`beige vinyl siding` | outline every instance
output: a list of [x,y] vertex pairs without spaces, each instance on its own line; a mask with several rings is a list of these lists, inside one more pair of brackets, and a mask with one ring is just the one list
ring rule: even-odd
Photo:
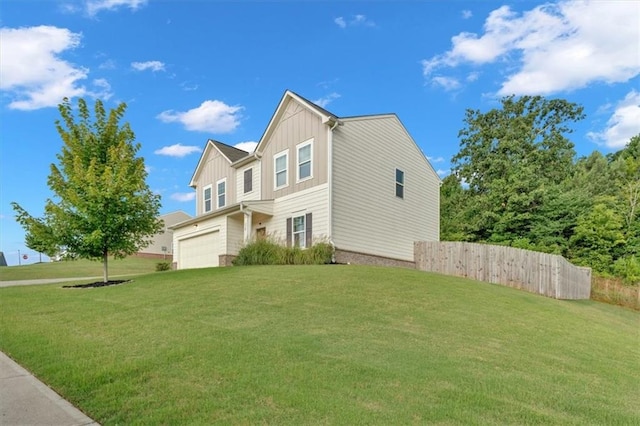
[[[275,128],[264,145],[265,147],[262,153],[261,170],[262,177],[261,184],[261,193],[262,199],[272,199],[289,195],[295,192],[302,191],[327,182],[327,135],[326,126],[318,115],[293,99],[289,99],[279,120],[274,124]],[[312,178],[299,183],[296,182],[297,154],[296,145],[313,138]],[[288,149],[287,169],[288,177],[288,185],[282,189],[274,190],[274,155],[282,152]]]
[[[237,202],[252,200],[261,200],[261,186],[260,177],[261,163],[258,161],[254,161],[248,165],[241,167],[236,170],[236,186]],[[252,168],[252,191],[248,193],[244,194],[244,174],[245,170],[249,169]]]
[[243,245],[244,235],[244,214],[240,213],[231,216],[227,216],[227,231],[226,244],[225,248],[226,250],[224,254],[229,254],[236,255]]
[[195,180],[196,186],[196,215],[200,215],[205,214],[203,202],[203,192],[205,187],[212,184],[212,211],[216,211],[217,191],[216,181],[227,178],[226,189],[226,200],[225,205],[228,206],[236,202],[236,185],[233,184],[236,178],[236,170],[231,167],[229,161],[216,149],[211,149],[207,158],[198,175]]
[[[437,241],[439,237],[439,178],[423,154],[395,116],[387,115],[345,119],[342,126],[337,127],[333,135],[333,173],[332,238],[337,248],[404,260],[413,260],[413,243],[418,240]],[[404,172],[404,198],[396,198],[395,185],[396,167]]]
[[328,228],[329,198],[328,184],[324,184],[292,195],[274,200],[273,211],[273,216],[265,219],[259,223],[254,224],[253,234],[257,228],[265,227],[267,235],[272,237],[284,244],[286,241],[286,219],[290,217],[303,215],[307,213],[312,213],[312,226],[313,240],[316,241],[327,239],[329,232]]

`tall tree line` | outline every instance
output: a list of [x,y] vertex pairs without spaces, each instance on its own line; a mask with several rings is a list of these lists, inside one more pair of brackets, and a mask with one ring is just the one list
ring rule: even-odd
[[561,99],[549,99],[539,96],[509,97],[501,99],[501,107],[486,112],[467,110],[464,119],[464,128],[459,132],[460,150],[452,159],[452,173],[443,180],[441,191],[441,240],[481,242],[511,246],[562,255],[577,264],[591,267],[597,272],[618,275],[630,282],[640,281],[640,134],[632,137],[624,149],[606,156],[597,151],[586,157],[578,158],[569,136],[572,131],[571,124],[584,118],[583,107]]

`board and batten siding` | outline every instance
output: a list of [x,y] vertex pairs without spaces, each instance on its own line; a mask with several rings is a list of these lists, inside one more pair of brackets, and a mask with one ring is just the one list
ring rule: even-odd
[[[253,200],[261,200],[261,165],[260,161],[254,161],[249,164],[239,168],[236,171],[236,186],[237,202]],[[252,169],[252,191],[248,193],[244,194],[244,172],[249,169]]]
[[231,167],[229,161],[216,149],[211,149],[205,163],[195,181],[196,185],[196,215],[201,215],[205,213],[203,200],[204,192],[204,188],[211,184],[212,188],[212,211],[216,211],[216,200],[217,192],[216,183],[221,179],[226,178],[226,206],[236,202],[236,170]]
[[328,227],[329,219],[329,194],[328,185],[324,184],[284,197],[274,200],[273,211],[273,216],[261,222],[261,225],[255,227],[254,231],[259,227],[265,227],[267,235],[284,244],[286,241],[286,218],[303,215],[308,213],[312,213],[312,233],[314,242],[327,240],[329,233]]
[[[286,196],[327,182],[327,130],[320,117],[305,106],[293,99],[289,99],[282,115],[275,124],[275,129],[264,144],[261,162],[261,191],[262,199],[273,199]],[[313,138],[312,157],[312,178],[296,183],[297,154],[295,146]],[[288,149],[287,168],[288,172],[288,185],[282,189],[274,190],[274,155],[282,152]]]
[[[414,241],[439,241],[439,192],[440,180],[424,155],[395,115],[346,118],[333,132],[332,223],[332,240],[339,249],[410,261],[414,260]],[[404,198],[398,198],[395,191],[396,167],[404,172]]]

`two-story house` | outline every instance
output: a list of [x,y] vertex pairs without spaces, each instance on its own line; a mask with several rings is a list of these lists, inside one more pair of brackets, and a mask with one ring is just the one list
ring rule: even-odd
[[308,247],[315,241],[326,241],[335,245],[337,262],[374,263],[397,265],[411,265],[413,261],[413,243],[418,240],[437,241],[439,237],[439,177],[425,156],[395,114],[339,117],[290,91],[286,90],[254,152],[250,154],[217,141],[208,140],[189,185],[196,190],[196,217],[173,226],[174,265],[179,269],[230,265],[232,259],[245,243],[257,237],[268,236],[287,244]]

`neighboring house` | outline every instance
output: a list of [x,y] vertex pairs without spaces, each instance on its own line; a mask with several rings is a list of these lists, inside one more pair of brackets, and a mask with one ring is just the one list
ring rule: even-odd
[[196,190],[196,217],[173,226],[174,265],[179,269],[230,265],[232,259],[246,242],[254,238],[267,235],[289,245],[308,247],[315,241],[329,241],[335,246],[337,262],[398,264],[413,264],[413,241],[437,241],[439,237],[439,177],[395,114],[346,117],[339,117],[290,91],[286,91],[257,146],[255,152],[251,154],[213,140],[208,141],[189,185]]
[[162,215],[158,218],[164,222],[163,230],[152,237],[148,246],[140,250],[136,255],[140,257],[155,258],[171,260],[173,255],[173,231],[171,227],[181,222],[191,219],[190,215],[182,211],[176,211]]

